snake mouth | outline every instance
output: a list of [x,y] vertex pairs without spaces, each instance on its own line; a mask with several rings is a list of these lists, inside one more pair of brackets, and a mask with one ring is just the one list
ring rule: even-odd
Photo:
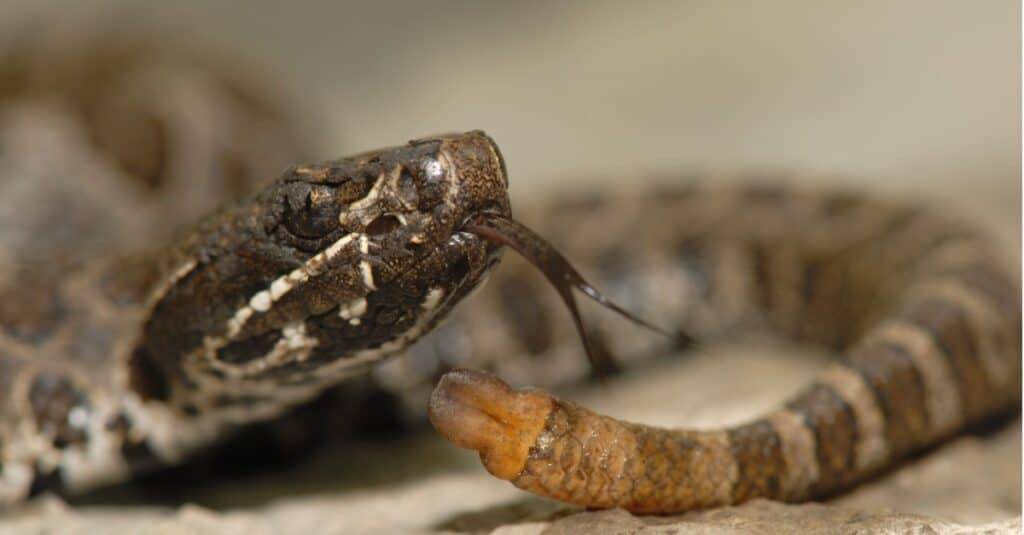
[[509,217],[492,211],[483,211],[470,216],[463,226],[463,230],[500,246],[508,246],[539,270],[554,288],[569,311],[593,370],[600,370],[615,360],[591,340],[578,308],[573,290],[581,291],[585,296],[629,321],[649,330],[672,339],[677,347],[688,348],[694,344],[694,337],[681,330],[665,329],[637,316],[606,297],[585,279],[567,259],[552,245],[528,227]]

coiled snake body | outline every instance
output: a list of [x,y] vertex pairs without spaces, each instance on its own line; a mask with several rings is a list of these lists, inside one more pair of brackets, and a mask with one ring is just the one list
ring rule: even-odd
[[[414,355],[379,371],[382,380],[413,387],[439,363],[480,366],[521,381],[538,380],[516,369],[542,369],[548,383],[574,377],[564,364],[581,358],[567,326],[556,322],[526,269],[494,271],[492,292],[460,309],[457,305],[495,266],[502,248],[468,224],[478,217],[510,217],[505,168],[494,142],[480,132],[423,139],[405,146],[291,168],[268,185],[274,166],[301,158],[285,115],[233,82],[192,64],[137,51],[66,62],[81,69],[53,82],[30,67],[10,70],[0,126],[0,502],[14,502],[53,485],[78,490],[125,478],[156,461],[173,464],[249,422],[267,419],[408,348]],[[431,419],[441,432],[460,445],[480,450],[487,469],[527,490],[586,505],[663,512],[734,503],[756,496],[796,501],[829,494],[1017,403],[1020,398],[1020,284],[999,262],[995,245],[969,227],[925,209],[848,194],[753,186],[717,187],[675,184],[650,195],[593,196],[520,213],[632,311],[706,340],[752,324],[768,326],[795,338],[829,346],[846,356],[783,407],[749,424],[722,431],[665,431],[619,422],[537,391],[516,392],[484,373],[458,370],[445,374],[431,400]],[[649,340],[608,321],[590,332],[607,354],[639,352]],[[259,192],[202,220],[213,199],[231,198],[260,182]],[[455,307],[454,319],[419,346],[409,348]],[[195,220],[185,237],[170,232]],[[95,64],[118,66],[93,77]]]

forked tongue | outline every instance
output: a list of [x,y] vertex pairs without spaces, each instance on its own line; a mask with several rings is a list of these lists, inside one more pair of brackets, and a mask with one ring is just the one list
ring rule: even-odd
[[542,272],[555,289],[569,310],[589,361],[598,370],[609,357],[603,348],[598,351],[584,327],[572,290],[576,289],[602,306],[613,311],[631,322],[662,335],[673,339],[679,347],[690,347],[693,343],[693,338],[685,332],[663,329],[637,316],[608,299],[583,278],[564,256],[545,240],[527,227],[512,219],[493,213],[481,213],[471,218],[463,229],[493,243],[510,247]]

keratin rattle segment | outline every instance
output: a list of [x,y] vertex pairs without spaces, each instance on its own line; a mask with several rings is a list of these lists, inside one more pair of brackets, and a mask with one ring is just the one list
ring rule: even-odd
[[440,381],[431,398],[429,415],[433,425],[450,440],[462,447],[479,451],[482,462],[489,472],[527,491],[559,500],[591,507],[621,507],[634,512],[668,512],[732,504],[732,492],[738,471],[725,434],[720,432],[673,432],[622,422],[536,390],[515,391],[496,377],[482,372],[460,369],[448,373]]

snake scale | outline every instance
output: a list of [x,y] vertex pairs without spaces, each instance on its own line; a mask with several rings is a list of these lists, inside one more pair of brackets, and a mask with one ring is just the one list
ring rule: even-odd
[[[571,324],[529,265],[520,262],[494,269],[506,244],[533,246],[534,258],[565,295],[571,277],[545,242],[529,234],[509,238],[510,206],[505,165],[493,140],[480,132],[433,137],[346,158],[282,168],[305,159],[300,126],[273,98],[215,67],[145,45],[96,44],[56,53],[35,43],[3,58],[0,129],[0,503],[13,503],[49,488],[77,492],[180,461],[249,423],[273,418],[351,377],[373,373],[382,384],[420,391],[447,370],[430,399],[430,421],[457,445],[479,450],[487,470],[529,491],[588,506],[669,512],[734,503],[756,497],[798,501],[833,494],[978,422],[1013,409],[1020,402],[1020,282],[999,260],[999,247],[970,226],[927,208],[845,192],[672,180],[651,193],[588,194],[515,212],[632,312],[706,341],[741,329],[765,327],[844,355],[785,405],[746,425],[711,431],[664,430],[618,421],[537,390],[515,391],[491,374],[453,367],[483,368],[518,383],[552,384],[579,378],[586,370]],[[664,352],[660,341],[611,319],[595,318],[586,331],[592,355],[610,371],[633,361],[610,356]],[[492,272],[487,291],[457,307]]]

